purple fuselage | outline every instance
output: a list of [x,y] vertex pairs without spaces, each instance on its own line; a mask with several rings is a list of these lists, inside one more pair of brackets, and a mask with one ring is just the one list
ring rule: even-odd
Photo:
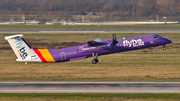
[[168,44],[172,42],[171,40],[164,38],[156,34],[153,34],[144,36],[129,38],[125,39],[117,40],[118,42],[115,46],[112,44],[112,40],[108,40],[99,42],[98,44],[92,45],[87,44],[71,47],[60,49],[48,49],[50,53],[56,62],[62,62],[75,60],[82,59],[94,56],[91,54],[97,54],[98,56],[110,54],[117,53],[121,52],[134,50],[138,49],[142,49],[145,48],[158,46]]

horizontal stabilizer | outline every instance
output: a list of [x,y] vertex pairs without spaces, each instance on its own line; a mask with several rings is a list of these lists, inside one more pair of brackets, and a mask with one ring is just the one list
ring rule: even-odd
[[14,39],[18,39],[23,37],[23,35],[21,34],[17,34],[19,35],[14,35],[5,37],[5,40]]

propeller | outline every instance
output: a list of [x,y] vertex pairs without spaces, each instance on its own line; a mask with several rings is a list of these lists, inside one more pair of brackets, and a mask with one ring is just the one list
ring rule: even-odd
[[116,52],[116,47],[115,46],[118,42],[116,38],[116,34],[112,34],[113,40],[113,46]]

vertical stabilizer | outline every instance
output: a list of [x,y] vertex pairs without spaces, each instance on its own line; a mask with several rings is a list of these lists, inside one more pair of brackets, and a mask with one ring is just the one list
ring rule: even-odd
[[34,51],[25,41],[22,37],[24,36],[21,34],[17,34],[19,35],[14,35],[5,37],[5,40],[7,40],[15,53],[18,59],[17,60],[17,61],[32,62],[40,62],[39,59],[38,59],[34,61],[34,59],[32,59],[32,56],[35,57],[39,58],[38,57]]

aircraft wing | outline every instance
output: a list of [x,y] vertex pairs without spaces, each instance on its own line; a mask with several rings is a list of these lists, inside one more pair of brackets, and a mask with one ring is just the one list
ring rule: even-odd
[[100,42],[93,41],[89,41],[87,42],[88,46],[96,46],[100,45]]
[[106,43],[101,42],[101,39],[94,39],[96,40],[92,40],[87,42],[88,46],[93,47],[94,46],[98,46],[108,44]]

